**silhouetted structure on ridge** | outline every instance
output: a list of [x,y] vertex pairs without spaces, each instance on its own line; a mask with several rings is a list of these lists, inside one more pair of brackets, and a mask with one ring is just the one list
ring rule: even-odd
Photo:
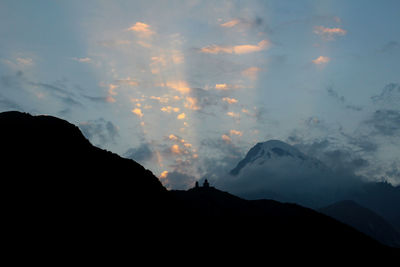
[[207,179],[206,178],[203,184],[204,189],[205,188],[209,188],[209,183]]

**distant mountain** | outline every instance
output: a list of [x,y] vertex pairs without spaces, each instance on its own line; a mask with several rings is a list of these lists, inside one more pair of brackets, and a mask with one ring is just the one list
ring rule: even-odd
[[387,183],[364,182],[357,176],[347,173],[340,173],[332,170],[319,160],[303,153],[294,147],[281,141],[273,140],[256,144],[228,175],[217,181],[219,187],[247,199],[260,199],[267,198],[285,202],[292,202],[316,209],[323,207],[342,200],[353,200],[383,217],[397,229],[400,229],[400,211],[396,203],[400,203],[400,190]]
[[229,259],[233,255],[242,259],[260,260],[264,258],[266,249],[276,249],[293,250],[317,248],[323,245],[343,254],[354,247],[389,255],[392,251],[363,234],[326,216],[302,207],[268,200],[248,201],[212,188],[198,188],[184,192],[168,192],[153,174],[132,160],[122,158],[117,155],[93,146],[82,134],[76,126],[57,118],[49,116],[34,116],[18,112],[0,113],[0,147],[2,207],[3,242],[10,248],[18,248],[14,253],[18,255],[28,252],[36,256],[41,254],[35,253],[38,249],[48,257],[52,253],[67,251],[68,256],[76,250],[87,253],[88,249],[99,245],[117,245],[134,257],[151,253],[155,258],[161,252],[169,251],[168,256],[180,253],[192,255],[205,248],[211,251],[211,255],[202,255],[208,259]]
[[387,222],[383,218],[372,211],[368,209],[361,206],[355,202],[350,200],[345,201],[341,201],[328,206],[319,210],[320,212],[351,226],[365,234],[379,241],[383,244],[394,247],[400,247],[400,234]]
[[237,166],[229,173],[232,175],[238,175],[242,169],[251,168],[261,166],[268,166],[268,165],[281,162],[282,160],[289,161],[298,168],[304,168],[317,169],[322,172],[327,171],[327,167],[321,162],[316,159],[309,157],[301,152],[297,149],[281,141],[277,140],[272,140],[262,143],[257,143],[254,147],[250,149],[245,158],[239,162]]

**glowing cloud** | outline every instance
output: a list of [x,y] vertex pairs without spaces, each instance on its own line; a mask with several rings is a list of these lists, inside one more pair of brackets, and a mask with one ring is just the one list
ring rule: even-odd
[[139,118],[143,117],[143,114],[140,108],[136,108],[132,110],[132,114],[133,113],[139,117],[141,117]]
[[247,69],[246,69],[241,72],[242,75],[252,80],[256,80],[258,76],[258,72],[262,71],[261,70],[260,68],[256,67],[251,67]]
[[237,113],[231,112],[227,112],[226,114],[231,117],[235,118],[239,118],[241,116]]
[[180,155],[182,152],[180,148],[177,144],[175,144],[171,146],[171,152],[174,154]]
[[317,65],[328,64],[326,63],[330,62],[330,58],[328,57],[323,56],[319,56],[319,57],[311,61],[315,64]]
[[160,174],[159,178],[162,179],[163,179],[167,178],[168,174],[168,171],[164,171]]
[[187,94],[190,92],[190,88],[188,84],[184,81],[180,80],[182,81],[169,81],[165,83],[159,84],[159,86],[163,87],[165,86],[177,91],[181,93],[182,94]]
[[235,130],[230,130],[230,134],[231,136],[234,135],[241,136],[244,134],[242,132]]
[[314,33],[320,36],[324,39],[329,41],[334,40],[334,37],[337,36],[343,36],[347,34],[347,31],[343,29],[339,28],[329,28],[321,26],[318,26],[314,27]]
[[163,108],[162,106],[161,111],[168,113],[174,112],[176,113],[180,111],[180,108],[176,107],[168,106],[164,107]]
[[229,104],[234,104],[238,102],[239,101],[233,98],[225,97],[222,99],[225,103],[226,102]]
[[169,137],[170,140],[177,141],[179,138],[173,134],[170,134]]
[[198,102],[197,98],[193,97],[186,97],[186,101],[184,105],[186,109],[187,108],[193,110],[199,110],[201,109],[199,105],[198,107]]
[[177,118],[179,120],[185,119],[186,116],[185,113],[182,113],[178,115]]
[[212,45],[205,47],[200,50],[202,53],[215,54],[225,53],[232,54],[246,54],[250,53],[257,52],[267,49],[270,45],[270,42],[267,40],[262,40],[256,45],[246,45],[228,46],[224,46]]
[[236,25],[240,23],[240,20],[238,19],[233,19],[233,20],[226,22],[222,24],[220,24],[221,27],[228,28],[234,27]]
[[220,90],[228,90],[228,88],[227,84],[216,84],[215,87],[215,89]]
[[228,135],[224,134],[221,136],[223,141],[225,141],[225,143],[230,144],[232,140],[231,139]]
[[133,31],[140,34],[140,35],[144,37],[149,37],[156,33],[150,29],[150,25],[141,22],[137,22],[137,23],[126,30],[131,31]]

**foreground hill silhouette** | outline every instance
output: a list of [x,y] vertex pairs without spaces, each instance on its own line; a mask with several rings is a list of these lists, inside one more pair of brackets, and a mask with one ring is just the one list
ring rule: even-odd
[[318,210],[323,213],[351,226],[358,230],[379,241],[384,244],[394,247],[400,247],[400,234],[387,222],[383,218],[372,211],[366,208],[361,206],[355,202],[350,200],[345,201],[341,201]]
[[[78,247],[82,238],[90,233],[92,242],[103,240],[111,235],[117,236],[119,245],[122,239],[127,239],[136,244],[136,252],[149,249],[171,250],[179,249],[188,253],[196,251],[206,245],[208,250],[217,250],[220,257],[237,253],[243,257],[252,255],[256,258],[262,256],[262,252],[268,247],[291,249],[310,248],[331,248],[344,252],[350,250],[354,253],[354,248],[385,253],[391,250],[356,230],[324,215],[296,205],[286,204],[268,200],[248,201],[213,188],[197,188],[186,191],[167,191],[153,174],[134,161],[122,158],[115,154],[95,147],[84,137],[76,126],[57,118],[49,116],[34,116],[18,112],[0,113],[0,136],[3,196],[5,203],[3,214],[8,229],[16,230],[11,241],[44,240],[57,236],[49,243],[57,246],[61,243],[73,242]],[[173,239],[175,246],[171,247]]]

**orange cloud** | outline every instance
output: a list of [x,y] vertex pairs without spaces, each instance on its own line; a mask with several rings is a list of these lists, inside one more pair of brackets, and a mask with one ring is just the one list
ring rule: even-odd
[[173,134],[170,134],[169,137],[170,140],[177,141],[178,139],[178,137]]
[[223,83],[225,84],[217,84],[215,85],[215,89],[220,90],[228,90],[228,88],[227,84]]
[[186,97],[186,101],[184,105],[186,109],[187,108],[193,110],[199,110],[201,109],[199,105],[198,107],[198,102],[197,98],[193,97]]
[[343,29],[339,28],[329,28],[321,26],[318,26],[314,27],[314,33],[320,36],[324,39],[329,41],[334,40],[334,37],[337,36],[343,36],[347,34],[347,31]]
[[311,61],[313,62],[313,63],[317,65],[326,64],[329,62],[330,62],[331,59],[328,57],[323,56],[319,56],[319,57]]
[[136,114],[137,116],[141,118],[142,116],[143,118],[143,114],[140,108],[136,108],[132,110],[132,113]]
[[234,130],[230,130],[230,134],[231,136],[234,135],[241,136],[244,134],[240,131]]
[[224,141],[228,144],[231,143],[232,140],[231,139],[228,135],[223,134],[221,137],[222,137],[223,141]]
[[156,84],[156,86],[164,87],[168,87],[181,93],[182,94],[187,94],[190,92],[190,88],[186,81],[181,80],[179,81],[168,81],[165,83]]
[[180,148],[177,144],[175,144],[171,146],[171,152],[174,154],[180,155],[182,152]]
[[164,171],[160,174],[159,178],[162,179],[163,179],[167,178],[168,174],[168,171]]
[[241,116],[237,113],[231,112],[227,112],[226,114],[231,117],[235,118],[239,118]]
[[228,46],[224,46],[212,45],[205,47],[200,50],[202,53],[215,54],[225,53],[232,54],[246,54],[261,51],[266,49],[270,47],[270,42],[267,40],[262,40],[256,45],[246,45]]
[[161,110],[162,111],[167,113],[176,112],[176,113],[180,111],[180,108],[176,107],[168,106],[164,107],[162,107]]
[[177,118],[179,120],[185,119],[186,116],[185,113],[182,113],[178,115]]
[[238,102],[239,101],[233,98],[225,97],[222,99],[225,103],[226,102],[229,104],[233,104]]
[[252,80],[256,80],[258,76],[258,72],[262,71],[261,70],[260,68],[256,67],[251,67],[247,69],[246,69],[241,72],[242,75]]
[[150,29],[150,25],[147,24],[142,22],[137,22],[137,23],[126,30],[131,31],[133,31],[140,34],[140,35],[144,37],[149,37],[156,33]]
[[230,28],[235,26],[236,25],[240,23],[240,20],[238,19],[233,19],[233,20],[226,22],[222,24],[220,24],[221,27]]

